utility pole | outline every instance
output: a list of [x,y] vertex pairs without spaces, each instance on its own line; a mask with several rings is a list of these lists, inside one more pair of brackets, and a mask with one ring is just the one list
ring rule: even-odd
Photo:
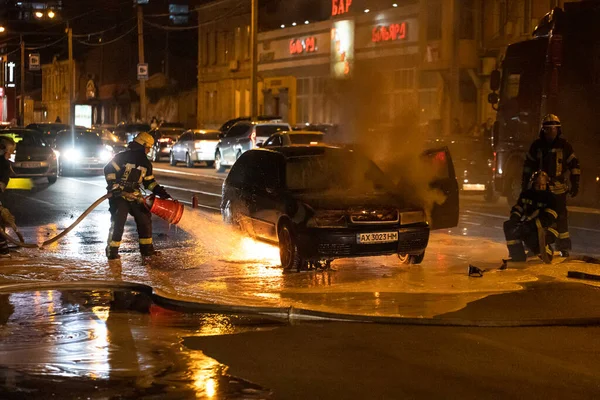
[[19,104],[20,112],[19,110],[20,118],[20,124],[25,127],[25,120],[24,122],[25,112],[25,44],[23,39],[23,35],[20,35],[21,64],[20,89],[21,98]]
[[[144,48],[143,25],[143,11],[141,5],[137,5],[137,13],[138,35],[138,46],[139,64],[144,64]],[[140,118],[144,123],[146,120],[146,87],[144,79],[140,79]]]
[[75,125],[74,110],[73,105],[75,94],[75,71],[73,57],[73,52],[72,29],[67,24],[68,46],[68,61],[69,85],[68,101],[69,107],[68,120],[70,125]]
[[255,119],[258,115],[257,70],[257,35],[258,13],[258,0],[252,0],[251,21],[251,52],[250,56],[251,70],[250,76],[251,94],[251,118]]

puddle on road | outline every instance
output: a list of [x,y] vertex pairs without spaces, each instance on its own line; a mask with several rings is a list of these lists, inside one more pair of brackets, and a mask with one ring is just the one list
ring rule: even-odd
[[206,398],[249,399],[270,397],[270,391],[227,374],[228,367],[206,356],[202,352],[188,349],[182,343],[184,337],[234,334],[251,330],[272,329],[277,326],[271,321],[248,317],[211,314],[186,314],[165,309],[153,304],[148,295],[130,291],[51,290],[43,291],[0,294],[0,398],[142,398],[181,399]]

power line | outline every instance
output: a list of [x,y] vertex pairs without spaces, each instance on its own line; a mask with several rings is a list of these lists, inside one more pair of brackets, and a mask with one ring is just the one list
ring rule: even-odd
[[64,40],[65,40],[66,37],[62,36],[64,37],[62,37],[54,42],[45,45],[41,45],[36,47],[26,47],[26,50],[37,50],[47,48],[55,45]]
[[[109,28],[99,31],[87,33],[77,34],[73,34],[74,38],[78,37],[82,37],[96,36],[115,29],[121,26],[121,24],[117,24]],[[124,21],[127,22],[131,21],[137,18],[133,17],[128,20]]]
[[136,24],[128,31],[122,35],[112,40],[102,43],[91,43],[87,42],[77,39],[74,40],[78,42],[78,43],[89,46],[94,46],[96,47],[108,45],[116,42],[122,39],[131,33],[137,28],[137,24]]

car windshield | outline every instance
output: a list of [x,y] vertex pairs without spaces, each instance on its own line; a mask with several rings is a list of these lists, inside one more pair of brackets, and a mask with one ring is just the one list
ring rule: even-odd
[[321,134],[291,134],[290,137],[291,143],[295,145],[308,145],[312,144],[321,143],[323,140],[323,135]]
[[31,130],[23,131],[18,131],[4,130],[0,132],[0,137],[9,137],[13,139],[18,145],[23,146],[44,146],[46,145],[42,138],[41,134],[39,132]]
[[102,140],[96,133],[89,131],[75,131],[73,135],[70,131],[66,131],[60,133],[57,139],[57,146],[80,145],[85,146],[89,146],[98,145],[102,144]]
[[289,130],[289,127],[285,125],[260,125],[256,127],[256,136],[259,137],[269,137],[273,134],[279,132]]
[[380,190],[387,180],[384,174],[371,160],[356,153],[343,151],[333,151],[318,155],[289,158],[286,165],[286,180],[288,189],[295,191],[339,191],[369,193]]
[[219,140],[219,132],[210,132],[206,133],[195,133],[194,136],[194,140]]

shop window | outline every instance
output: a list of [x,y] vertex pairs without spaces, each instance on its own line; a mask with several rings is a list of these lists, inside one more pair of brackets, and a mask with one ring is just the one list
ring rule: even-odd
[[475,0],[460,0],[460,13],[459,38],[464,39],[471,40],[475,38]]
[[244,59],[250,59],[251,36],[250,33],[250,27],[248,24],[245,28],[245,38],[244,45],[245,43],[244,54]]
[[523,22],[523,33],[526,34],[530,34],[532,30],[532,24],[531,24],[533,16],[532,13],[532,0],[523,0],[523,7],[524,5],[523,13],[524,17]]
[[394,81],[393,85],[395,90],[410,90],[414,89],[415,73],[415,69],[412,68],[408,69],[401,69],[394,71]]
[[427,40],[440,40],[442,36],[442,9],[443,9],[441,0],[429,0],[427,4]]
[[419,119],[421,124],[427,124],[434,120],[439,120],[441,117],[441,113],[439,97],[439,93],[438,89],[421,89],[418,96],[419,114]]

